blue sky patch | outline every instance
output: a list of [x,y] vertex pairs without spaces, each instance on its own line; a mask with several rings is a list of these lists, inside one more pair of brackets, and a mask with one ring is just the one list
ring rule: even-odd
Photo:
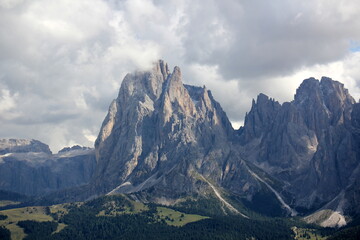
[[350,41],[350,45],[349,50],[352,52],[360,52],[360,42],[358,41]]

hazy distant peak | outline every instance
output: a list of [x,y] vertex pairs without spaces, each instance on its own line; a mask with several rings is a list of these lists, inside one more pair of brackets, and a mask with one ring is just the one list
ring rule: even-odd
[[0,153],[2,154],[11,153],[15,153],[36,152],[43,152],[47,154],[52,154],[49,148],[49,146],[37,140],[31,139],[33,140],[25,139],[0,139]]

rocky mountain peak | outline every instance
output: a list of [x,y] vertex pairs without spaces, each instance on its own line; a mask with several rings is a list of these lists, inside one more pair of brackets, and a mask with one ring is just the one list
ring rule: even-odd
[[358,174],[353,172],[359,165],[358,160],[358,141],[356,133],[360,122],[357,105],[342,83],[323,76],[320,81],[314,78],[305,79],[297,90],[293,101],[284,103],[280,105],[274,103],[263,95],[259,95],[256,102],[254,101],[251,109],[245,120],[244,126],[239,132],[244,147],[245,158],[279,179],[290,183],[288,190],[296,196],[296,204],[306,208],[315,207],[336,197],[347,186],[352,184],[348,177]]
[[273,116],[270,116],[277,111],[278,111],[281,105],[280,103],[276,101],[272,98],[269,98],[267,95],[260,93],[257,97],[256,103],[254,104],[253,105],[254,110],[257,110],[260,116],[262,116],[262,122],[264,122]]
[[31,139],[33,140],[25,139],[0,139],[0,154],[13,153],[19,153],[36,152],[40,152],[48,154],[50,154],[51,156],[52,152],[50,150],[49,146],[37,140]]
[[190,117],[195,115],[196,111],[195,106],[187,90],[184,86],[182,80],[182,76],[180,68],[176,66],[173,71],[173,73],[169,76],[167,81],[165,82],[164,93],[162,103],[164,115],[163,114],[164,123],[168,122],[171,116],[173,115],[174,111],[178,113],[183,117]]
[[91,150],[91,148],[90,147],[86,147],[78,145],[75,145],[71,147],[65,147],[57,152],[60,154],[60,153],[64,153],[74,151],[82,151]]
[[170,73],[168,66],[168,64],[162,60],[158,60],[158,62],[156,62],[154,68],[155,68],[155,72],[161,73],[163,76],[164,81],[165,81]]
[[269,101],[269,97],[266,95],[262,93],[260,93],[257,97],[256,103],[254,99],[253,101],[253,105],[255,104],[259,105],[263,105],[267,103]]
[[[169,73],[167,64],[160,60],[154,66],[151,72],[137,72],[126,75],[121,86],[118,97],[111,105],[104,121],[95,145],[98,164],[96,175],[96,183],[103,191],[132,192],[148,188],[156,184],[164,183],[165,173],[169,174],[176,168],[182,175],[173,174],[185,181],[193,181],[190,179],[184,178],[195,165],[201,168],[204,160],[204,154],[210,154],[213,148],[220,148],[218,155],[228,151],[227,139],[233,130],[229,121],[221,107],[213,98],[210,91],[205,88],[184,85],[180,68],[175,66],[173,72]],[[181,187],[175,187],[175,181],[158,190],[162,191],[172,186],[176,188],[174,194],[178,191],[186,191]],[[211,164],[207,163],[207,168],[213,165]],[[191,156],[187,155],[192,152]]]
[[259,138],[270,125],[275,118],[276,115],[281,108],[281,104],[273,99],[268,97],[267,95],[261,93],[257,97],[257,101],[253,100],[252,105],[250,112],[246,114],[244,123],[244,127],[240,128],[239,131],[242,138],[242,142],[244,143],[254,138]]
[[[153,67],[151,71],[135,71],[137,72],[127,74],[122,82],[118,97],[118,100],[122,98],[121,102],[128,102],[130,97],[139,98],[143,101],[146,101],[145,97],[149,97],[151,100],[155,100],[159,98],[163,90],[163,85],[172,74],[170,74],[167,63],[161,60],[157,61],[159,62],[154,63]],[[180,75],[181,80],[181,73],[177,73],[177,77]]]
[[[355,101],[349,94],[347,89],[345,89],[343,84],[328,77],[322,77],[321,81],[314,78],[305,79],[296,92],[294,103],[303,113],[307,125],[312,129],[318,131],[329,125],[343,124],[350,119],[351,108]],[[312,111],[314,115],[309,115]]]
[[328,104],[326,105],[331,106],[330,99],[336,99],[333,101],[339,102],[340,106],[347,104],[354,104],[355,100],[351,97],[347,90],[342,83],[339,82],[327,77],[322,77],[320,81],[314,78],[310,78],[303,81],[299,88],[296,90],[295,99],[295,103],[299,105],[308,103],[306,101],[311,101],[314,103]]
[[182,80],[182,75],[181,71],[179,67],[175,66],[173,71],[172,74],[169,75],[168,79],[165,83],[165,90],[169,95],[171,97],[171,101],[174,101],[175,99],[176,98],[182,96],[180,95],[184,93],[184,88]]
[[352,99],[354,99],[349,95],[348,91],[341,82],[339,82],[327,77],[322,77],[320,81],[320,86],[325,96],[326,95],[333,93],[336,94],[340,99],[344,100],[349,99],[352,103]]
[[320,84],[319,80],[316,79],[312,77],[311,78],[303,80],[303,81],[299,87],[296,91],[296,93],[294,97],[294,101],[299,105],[302,104],[306,104],[309,102],[307,101],[317,102],[321,101],[321,97],[322,93],[321,94]]
[[344,117],[349,120],[350,116],[350,109],[355,102],[354,98],[350,95],[348,91],[344,86],[344,84],[326,77],[322,77],[320,84],[321,90],[322,88],[324,102],[327,108],[331,112],[332,118],[332,124],[338,123],[342,123],[344,121]]
[[[232,205],[237,201],[256,211],[270,202],[266,209],[279,207],[276,214],[305,212],[313,209],[328,208],[341,213],[350,211],[348,206],[357,206],[360,198],[358,193],[360,166],[360,103],[356,103],[342,84],[327,77],[305,79],[297,90],[294,100],[282,104],[262,93],[253,100],[250,112],[246,114],[244,126],[235,132],[220,105],[206,87],[184,85],[180,68],[175,66],[171,73],[166,62],[158,60],[150,71],[138,71],[126,75],[121,85],[117,98],[113,100],[95,143],[95,151],[78,146],[63,149],[53,156],[47,145],[35,140],[8,139],[0,140],[0,186],[31,194],[39,194],[56,189],[80,185],[90,180],[89,184],[73,192],[83,199],[103,194],[124,193],[139,201],[173,204],[191,199],[214,197],[220,201],[224,212],[228,211],[248,218]],[[25,181],[14,181],[13,174],[35,180],[35,184],[29,184]],[[358,207],[354,211],[360,212]]]

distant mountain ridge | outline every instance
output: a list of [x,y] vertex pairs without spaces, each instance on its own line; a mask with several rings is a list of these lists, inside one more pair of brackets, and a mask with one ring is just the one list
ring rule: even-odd
[[[238,214],[247,218],[244,209],[248,208],[261,214],[278,215],[314,214],[307,220],[328,226],[340,226],[348,223],[344,216],[353,216],[360,213],[359,203],[360,199],[360,104],[355,101],[341,83],[324,76],[320,81],[313,78],[305,79],[297,90],[293,101],[281,103],[261,93],[253,102],[251,109],[246,115],[244,126],[237,130],[233,129],[224,111],[206,87],[197,87],[183,84],[182,75],[179,67],[175,67],[171,73],[165,61],[158,60],[151,71],[139,71],[126,75],[121,85],[117,98],[112,101],[97,138],[94,151],[77,147],[66,149],[54,157],[60,161],[61,156],[69,159],[80,158],[82,171],[68,172],[68,178],[72,179],[76,175],[85,173],[84,177],[69,184],[51,189],[60,190],[89,183],[85,186],[60,193],[54,198],[85,199],[107,194],[123,193],[138,201],[175,205],[186,200],[214,198],[224,206],[218,210],[228,214]],[[86,151],[85,158],[69,152]],[[60,173],[66,169],[67,163],[58,168]],[[2,178],[0,162],[0,183]]]
[[92,176],[96,165],[94,150],[89,148],[76,147],[63,150],[56,154],[52,154],[48,145],[36,140],[16,139],[0,139],[0,171],[0,189],[15,192],[32,196],[40,196],[54,191],[77,186],[87,184]]
[[27,152],[42,152],[48,154],[52,154],[50,150],[49,146],[39,141],[32,139],[33,140],[23,139],[0,139],[0,154],[14,153],[18,153],[22,152],[26,153]]

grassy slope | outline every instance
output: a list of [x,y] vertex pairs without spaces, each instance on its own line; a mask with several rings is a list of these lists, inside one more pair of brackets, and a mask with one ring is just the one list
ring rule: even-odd
[[[16,224],[20,221],[31,220],[40,222],[51,221],[56,221],[60,219],[65,215],[69,213],[69,209],[83,205],[85,203],[72,203],[70,204],[62,204],[50,206],[48,209],[45,207],[39,206],[19,208],[0,211],[0,215],[6,215],[7,219],[0,221],[0,226],[3,226],[10,230],[11,234],[13,240],[18,240],[23,239],[26,235],[23,229]],[[168,225],[175,226],[183,226],[188,223],[195,222],[207,218],[199,215],[187,214],[164,207],[158,207],[156,215],[160,221],[162,218]],[[109,201],[103,206],[103,210],[100,211],[97,216],[116,216],[120,214],[136,214],[150,210],[145,204],[126,199],[127,204],[123,206],[114,206],[113,201]],[[58,233],[66,227],[64,223],[59,223],[57,229],[54,233]]]
[[[172,209],[167,207],[156,207],[156,217],[159,221],[164,220],[168,225],[173,226],[183,226],[189,223],[199,221],[203,219],[210,218],[202,216],[193,214],[188,214],[178,211]],[[124,214],[138,214],[149,210],[148,206],[142,203],[129,200],[129,202],[132,204],[129,206],[125,204],[120,206],[115,206],[115,202],[111,201],[104,205],[104,209],[99,212],[96,216],[116,216]]]
[[205,219],[209,218],[209,217],[192,214],[186,214],[169,208],[163,207],[157,207],[157,216],[161,219],[165,220],[165,221],[168,225],[175,226],[183,226],[188,223],[195,222]]
[[46,214],[45,207],[39,207],[35,206],[37,207],[29,207],[14,209],[5,210],[1,211],[0,212],[1,215],[6,215],[8,218],[4,220],[0,221],[0,225],[5,227],[10,230],[12,239],[15,240],[22,239],[26,236],[22,228],[21,228],[16,224],[20,221],[29,220],[40,221],[38,222],[47,221],[52,221],[53,219],[52,217]]
[[119,205],[115,203],[117,202],[115,201],[110,201],[103,205],[103,209],[96,215],[98,216],[115,216],[123,214],[137,214],[146,211],[150,210],[149,209],[145,204],[138,202],[132,201],[126,198],[126,202]]
[[[75,204],[60,204],[58,205],[54,205],[49,207],[50,213],[48,213],[46,207],[41,206],[27,207],[21,208],[11,209],[0,211],[0,215],[6,215],[7,219],[0,221],[0,226],[3,226],[10,230],[12,239],[14,240],[23,239],[26,235],[23,229],[16,224],[20,221],[31,220],[39,222],[54,221],[53,216],[58,216],[58,218],[68,213],[68,207]],[[54,233],[59,232],[67,226],[63,223],[59,223],[57,229]],[[77,203],[76,206],[80,206],[82,204]]]
[[0,200],[0,207],[6,207],[4,206],[19,204],[20,202],[8,200]]
[[295,240],[309,240],[307,239],[314,240],[326,240],[327,238],[327,237],[320,235],[322,234],[317,233],[317,231],[313,229],[304,228],[300,228],[294,227],[291,229],[294,231],[295,235]]
[[[95,210],[94,216],[105,217],[114,217],[125,214],[135,215],[140,214],[146,214],[151,213],[155,221],[164,222],[170,226],[183,227],[189,223],[194,223],[204,219],[215,220],[219,217],[222,218],[228,218],[223,216],[217,216],[210,213],[219,210],[219,205],[214,201],[207,199],[188,201],[182,203],[181,207],[175,208],[156,205],[151,204],[147,205],[129,200],[126,196],[112,196],[100,198],[97,202],[97,200],[83,203],[75,203],[54,205],[50,207],[43,207],[39,206],[19,208],[0,211],[0,215],[6,215],[8,219],[0,220],[0,226],[4,226],[11,231],[12,240],[22,239],[26,236],[23,229],[16,224],[20,221],[31,220],[40,222],[49,221],[54,221],[59,223],[57,229],[54,233],[62,231],[67,226],[63,223],[58,221],[68,214],[73,209],[77,209],[84,205],[91,207]],[[327,238],[322,236],[318,230],[293,218],[289,219],[288,229],[297,225],[297,228],[292,228],[296,240],[314,239],[323,240]],[[257,216],[253,221],[268,221],[273,218],[261,218]]]

